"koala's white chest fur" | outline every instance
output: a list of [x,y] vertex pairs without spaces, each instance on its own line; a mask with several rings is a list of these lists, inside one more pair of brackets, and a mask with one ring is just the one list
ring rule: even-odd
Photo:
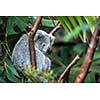
[[[36,60],[37,64],[37,68],[42,71],[45,70],[50,70],[51,68],[51,60],[43,54],[45,53],[43,52],[47,52],[47,51],[52,45],[54,43],[55,37],[41,30],[38,30],[36,33],[34,40],[35,42]],[[26,34],[22,35],[22,36],[16,44],[13,51],[12,55],[12,59],[13,63],[22,68],[23,66],[27,66],[30,67],[31,65],[30,60],[29,49],[28,42],[28,38],[27,34]]]

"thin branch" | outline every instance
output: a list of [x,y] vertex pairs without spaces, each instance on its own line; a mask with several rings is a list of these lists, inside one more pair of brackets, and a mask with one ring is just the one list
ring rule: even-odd
[[30,33],[33,39],[38,28],[42,18],[41,16],[38,16],[35,23],[33,27],[29,33],[30,36]]
[[11,51],[8,45],[7,34],[5,34],[5,45],[10,57],[11,59]]
[[30,57],[31,65],[34,67],[36,67],[36,59],[35,52],[34,41],[34,37],[38,28],[42,18],[41,16],[38,16],[34,25],[30,32],[28,34],[29,45]]
[[83,64],[81,67],[80,71],[77,77],[76,78],[75,83],[79,83],[84,82],[85,79],[88,73],[89,69],[90,68],[93,57],[94,53],[98,43],[99,37],[99,33],[100,35],[99,29],[96,27],[95,29],[92,37],[87,51]]
[[11,60],[11,54],[10,56],[9,52],[4,43],[2,45],[4,49],[8,55]]
[[59,79],[58,78],[58,83],[61,79],[62,80],[72,67],[80,58],[78,54],[72,61],[66,68],[62,74],[61,75]]
[[60,23],[55,27],[54,28],[49,34],[53,34],[52,35],[61,28],[61,23]]

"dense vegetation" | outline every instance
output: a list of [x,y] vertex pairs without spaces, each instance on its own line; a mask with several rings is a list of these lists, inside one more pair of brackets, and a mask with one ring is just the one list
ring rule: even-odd
[[[89,48],[93,34],[95,34],[94,30],[96,28],[100,29],[100,26],[99,17],[95,16],[67,16],[47,17],[42,17],[42,20],[38,28],[44,30],[49,33],[59,24],[57,23],[61,23],[61,28],[57,31],[54,34],[56,38],[55,42],[52,48],[48,53],[48,57],[52,60],[52,67],[51,71],[41,72],[33,67],[29,68],[25,67],[25,71],[19,72],[16,68],[16,66],[12,64],[11,57],[14,46],[22,34],[30,32],[30,31],[36,20],[36,17],[29,16],[27,17],[23,16],[17,17],[19,16],[7,16],[5,17],[0,17],[0,82],[45,82],[66,82],[70,83],[75,82],[75,80],[79,73],[82,65],[84,63],[84,59],[87,54],[88,56],[87,49]],[[98,40],[94,40],[97,44],[96,50],[93,51],[94,55],[92,61],[92,63],[89,69],[86,73],[86,77],[84,81],[90,83],[88,82],[96,83],[100,72],[100,45]],[[68,70],[60,80],[59,79],[66,68],[78,54],[78,58],[79,56],[77,63],[75,62]]]

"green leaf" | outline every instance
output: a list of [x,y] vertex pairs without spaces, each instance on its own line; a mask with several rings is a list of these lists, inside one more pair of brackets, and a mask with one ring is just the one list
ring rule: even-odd
[[56,20],[52,20],[54,21],[46,19],[42,19],[42,26],[53,27],[59,22]]
[[6,81],[2,78],[4,77],[0,77],[0,83],[5,83]]
[[86,51],[87,47],[87,45],[85,44],[79,43],[81,44],[77,44],[76,47],[75,45],[72,51],[70,52],[72,52],[74,56],[78,54],[80,55],[84,52]]
[[5,61],[7,65],[7,67],[12,73],[18,77],[20,77],[17,71],[16,70],[16,69],[13,65],[9,59],[6,59]]
[[[71,32],[74,34],[68,35],[67,39],[68,37],[68,40],[66,42],[72,39],[73,38],[77,37],[78,35],[82,41],[85,42],[86,42],[87,36],[86,30],[82,31],[82,34],[80,34],[81,30],[79,32],[78,29],[76,29],[77,32],[74,31],[73,33],[73,29],[72,27],[73,25],[74,29],[79,26],[76,24],[78,23],[81,27],[83,24],[87,24],[90,26],[88,26],[92,33],[94,29],[94,27],[98,17],[96,16],[73,16],[75,17],[71,16],[66,16],[68,17],[64,16],[57,16],[58,21],[59,20],[66,31],[67,33],[70,32],[71,34]],[[75,33],[77,33],[78,31],[78,34]]]
[[66,67],[62,62],[62,61],[61,57],[58,56],[53,53],[54,54],[48,55],[50,59],[51,57],[52,61],[55,61],[53,62],[57,63],[61,66]]
[[96,52],[95,53],[93,59],[94,61],[98,59],[100,60],[100,51]]
[[3,73],[4,69],[3,67],[0,67],[0,75]]
[[16,83],[20,82],[18,78],[14,76],[14,73],[13,75],[10,71],[10,73],[7,73],[7,77],[11,82],[15,82]]
[[84,23],[81,17],[82,16],[75,16],[75,17],[77,20],[80,26],[81,25]]
[[[92,65],[90,69],[90,71],[96,73],[100,73],[100,67],[98,66],[94,66]],[[99,62],[100,62],[100,61],[99,60]]]
[[88,74],[84,82],[89,83],[95,83],[96,82],[95,77],[95,73],[92,72],[88,73]]
[[86,24],[82,24],[84,25],[78,26],[71,32],[70,32],[64,36],[64,41],[67,42],[74,38],[78,37],[80,33],[80,32],[85,30],[85,31],[89,29],[89,26]]
[[53,67],[54,77],[59,77],[63,72],[66,67],[60,67],[62,66],[54,68]]
[[84,16],[85,19],[89,25],[91,29],[91,31],[92,31],[96,23],[98,17],[94,16]]
[[57,18],[60,22],[64,28],[66,32],[69,32],[70,31],[66,25],[64,21],[61,16],[57,16]]
[[6,30],[7,35],[19,34],[16,32],[15,33],[14,26],[15,25],[17,25],[22,32],[28,25],[29,21],[33,22],[32,21],[31,18],[23,16],[18,17],[20,16],[10,16],[12,17],[8,17],[7,25]]
[[68,16],[68,17],[72,24],[74,28],[78,26],[73,16]]
[[22,16],[23,17],[19,16],[21,17],[13,17],[15,18],[15,22],[16,24],[20,29],[22,32],[28,25],[28,19],[27,18]]
[[[91,26],[89,27],[93,27],[95,24],[97,20],[98,19],[94,17],[96,16],[84,16],[84,17],[89,25]],[[95,18],[95,19],[94,20],[94,18]]]
[[79,72],[80,68],[75,68],[73,67],[70,71],[69,79],[69,83],[73,83],[75,80],[75,79],[77,76]]
[[66,28],[67,26],[69,30],[72,31],[71,25],[68,20],[66,16],[61,16],[61,17],[64,22],[66,26]]
[[13,28],[14,27],[15,19],[14,17],[8,17],[7,26],[6,27],[6,31],[7,35],[10,35],[17,34]]

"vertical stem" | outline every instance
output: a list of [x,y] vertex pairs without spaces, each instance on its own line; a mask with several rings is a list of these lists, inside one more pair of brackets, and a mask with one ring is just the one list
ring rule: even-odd
[[40,16],[38,16],[34,25],[30,32],[28,34],[29,45],[30,57],[31,65],[34,67],[36,67],[36,61],[35,50],[35,46],[33,45],[35,45],[34,41],[34,37],[37,30],[41,21],[42,17]]
[[99,37],[98,38],[99,34],[99,29],[96,27],[95,29],[92,37],[87,51],[83,64],[81,67],[80,71],[77,77],[76,78],[75,83],[79,83],[84,82],[84,80],[86,77],[88,73],[89,69],[90,68],[93,57],[94,53],[98,43]]

